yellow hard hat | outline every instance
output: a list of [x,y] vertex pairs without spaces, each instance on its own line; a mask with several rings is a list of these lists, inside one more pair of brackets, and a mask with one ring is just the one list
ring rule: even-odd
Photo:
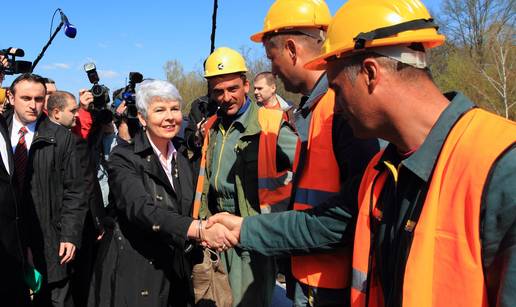
[[271,32],[277,32],[283,29],[287,30],[298,27],[319,27],[325,29],[327,28],[331,20],[331,14],[324,0],[278,0],[272,4],[265,18],[263,29],[262,31],[251,36],[251,40],[255,42],[262,42],[262,39],[265,34]]
[[[7,95],[6,93],[6,89],[0,87],[0,104],[3,104]],[[1,106],[0,109],[1,111]]]
[[439,34],[431,16],[420,0],[350,0],[340,8],[329,25],[326,39],[323,45],[321,55],[312,60],[304,66],[309,69],[321,70],[326,68],[326,63],[329,58],[345,56],[353,52],[369,48],[416,43],[420,43],[427,49],[439,46],[444,42],[445,36]]
[[205,65],[204,77],[207,78],[215,76],[234,73],[241,72],[248,72],[244,59],[240,53],[230,48],[226,47],[220,47],[215,50],[207,59]]

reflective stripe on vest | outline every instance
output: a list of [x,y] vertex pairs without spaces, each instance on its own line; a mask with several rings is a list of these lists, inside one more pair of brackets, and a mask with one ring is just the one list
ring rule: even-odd
[[[461,117],[452,129],[445,142],[435,165],[422,211],[416,226],[405,269],[402,298],[403,306],[413,307],[418,306],[487,306],[485,278],[482,265],[480,233],[480,211],[483,189],[492,166],[500,155],[516,142],[516,123],[509,121],[480,109],[473,109]],[[355,235],[353,262],[353,283],[351,299],[352,306],[383,306],[383,296],[380,290],[378,274],[375,270],[371,255],[371,246],[370,213],[376,205],[389,171],[380,172],[374,168],[381,156],[380,152],[370,163],[362,180],[359,195],[360,206]]]
[[[311,117],[307,135],[307,150],[302,172],[294,197],[294,210],[300,210],[309,209],[320,204],[340,191],[340,176],[339,167],[333,149],[332,136],[333,132],[334,100],[335,96],[333,90],[328,90],[320,99],[314,107]],[[295,278],[302,283],[309,286],[335,289],[348,288],[350,283],[351,256],[352,248],[340,248],[333,252],[292,257],[292,271]]]
[[[277,140],[283,119],[283,111],[268,109],[262,107],[258,109],[258,121],[262,131],[260,134],[258,158],[258,186],[260,209],[262,213],[267,213],[287,210],[292,188],[292,172],[287,170],[280,172],[276,171],[276,158]],[[206,156],[209,144],[209,132],[218,117],[214,115],[208,119],[205,128],[206,133],[203,145],[202,152],[199,175],[197,183],[193,209],[193,217],[197,220],[201,204],[201,199],[204,187],[206,160]],[[296,152],[294,164],[296,168],[298,154]]]

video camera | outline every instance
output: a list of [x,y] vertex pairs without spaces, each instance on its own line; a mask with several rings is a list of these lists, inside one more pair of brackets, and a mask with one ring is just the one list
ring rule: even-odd
[[119,92],[114,99],[114,107],[116,108],[123,101],[125,101],[126,109],[127,107],[125,116],[130,119],[133,118],[137,118],[137,111],[135,97],[135,88],[136,84],[143,82],[143,75],[138,72],[129,72],[129,84],[124,88],[118,91]]
[[94,99],[93,102],[93,108],[98,110],[105,109],[106,105],[110,102],[109,93],[109,88],[103,85],[99,84],[99,77],[94,63],[88,63],[84,65],[84,69],[87,74],[89,80],[93,85],[90,91],[93,95]]
[[4,66],[0,62],[0,73],[6,75],[10,75],[24,73],[28,73],[32,71],[32,62],[28,61],[17,61],[15,57],[22,57],[25,55],[23,49],[10,47],[5,49],[0,49],[0,55],[3,55],[7,60],[8,64]]

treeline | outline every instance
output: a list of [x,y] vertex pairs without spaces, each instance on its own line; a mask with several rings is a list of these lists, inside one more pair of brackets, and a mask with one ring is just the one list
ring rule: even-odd
[[515,75],[516,53],[515,38],[516,0],[443,0],[440,12],[437,16],[437,23],[441,26],[440,31],[446,35],[446,44],[432,52],[430,57],[432,73],[436,82],[443,91],[457,90],[463,92],[477,104],[506,118],[516,119],[516,80]]
[[[206,94],[207,92],[207,83],[203,75],[202,65],[196,70],[186,72],[181,63],[177,60],[171,60],[166,63],[164,68],[167,79],[175,85],[176,85],[184,100],[182,113],[186,115],[190,112],[190,103],[197,98]],[[248,71],[247,76],[251,83],[251,86],[249,95],[254,99],[253,92],[252,81],[255,75],[261,72],[271,70],[269,60],[264,56],[254,55],[248,47],[241,47],[239,51],[245,58]],[[282,82],[278,79],[277,86],[277,93],[285,99],[295,104],[299,102],[301,96],[285,91]]]
[[[430,67],[435,81],[443,91],[457,90],[462,92],[480,106],[512,120],[516,119],[516,80],[515,76],[516,48],[516,0],[443,0],[439,13],[432,13],[440,27],[440,32],[446,34],[446,42],[444,46],[434,49],[430,54]],[[206,94],[207,90],[206,82],[203,76],[202,67],[195,71],[185,72],[180,62],[176,60],[165,63],[165,71],[167,78],[177,86],[185,101],[183,111],[186,115],[189,111],[191,102],[196,98]],[[249,70],[248,77],[252,80],[257,73],[270,70],[270,63],[264,55],[257,56],[252,54],[249,48],[243,47],[239,49],[246,60]],[[284,90],[282,83],[278,80],[279,94],[283,97],[295,103],[299,101],[300,96],[289,93]]]

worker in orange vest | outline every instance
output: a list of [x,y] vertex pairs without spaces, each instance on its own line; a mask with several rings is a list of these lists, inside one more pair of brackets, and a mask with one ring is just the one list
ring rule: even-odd
[[[288,91],[302,94],[303,98],[298,107],[294,112],[294,121],[302,142],[300,160],[296,173],[294,190],[291,199],[293,210],[304,210],[316,207],[326,202],[331,202],[350,196],[347,183],[353,180],[358,182],[368,162],[379,149],[378,142],[374,140],[359,140],[354,137],[349,126],[343,117],[335,116],[335,102],[333,90],[329,90],[325,70],[311,71],[303,67],[307,61],[318,55],[326,34],[326,30],[332,16],[325,2],[317,0],[277,0],[270,8],[265,18],[262,31],[251,36],[251,40],[262,43],[271,62],[272,72],[280,78]],[[291,261],[291,272],[295,280],[292,294],[295,306],[313,306],[317,301],[317,306],[340,306],[343,298],[349,291],[351,272],[351,262],[352,244],[344,244],[330,252],[292,256]],[[357,211],[355,207],[349,211]],[[288,11],[288,17],[284,14]]]
[[[437,27],[421,0],[349,0],[337,13],[330,24],[321,55],[306,64],[307,69],[327,69],[330,87],[335,91],[337,101],[357,137],[380,137],[391,143],[369,163],[359,188],[359,211],[355,230],[351,306],[516,306],[516,277],[514,266],[516,257],[516,123],[480,109],[462,94],[454,92],[442,94],[430,76],[426,57],[428,49],[441,45],[445,38],[437,32]],[[240,247],[252,249],[262,244],[271,249],[321,249],[346,232],[352,219],[336,204],[304,212],[289,212],[263,218],[254,218],[214,217],[211,222],[222,222],[240,236]],[[270,238],[275,229],[282,229],[281,234],[290,240],[276,241]]]
[[[297,134],[283,117],[283,111],[263,108],[251,101],[248,95],[249,83],[246,75],[247,67],[244,59],[240,53],[228,47],[219,47],[206,59],[204,75],[211,90],[211,99],[216,102],[219,110],[206,121],[199,175],[194,202],[193,216],[204,218],[219,212],[225,212],[243,216],[249,216],[281,211],[287,208],[292,186],[292,171],[296,164],[297,150],[299,142]],[[233,306],[270,306],[275,285],[275,265],[274,258],[237,248],[229,249],[224,245],[211,247],[223,250],[220,257],[227,273],[233,296]]]

